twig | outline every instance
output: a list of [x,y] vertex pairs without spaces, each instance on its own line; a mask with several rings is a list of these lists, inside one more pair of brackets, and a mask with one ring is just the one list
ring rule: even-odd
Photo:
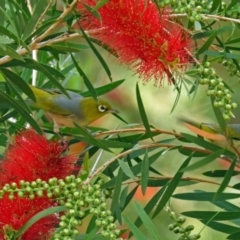
[[[122,133],[135,132],[146,132],[146,129],[144,128],[129,128],[125,129],[111,130],[108,131],[98,132],[93,135],[96,137],[98,137],[103,135],[116,134]],[[174,132],[167,131],[154,128],[151,128],[151,132],[154,132],[163,134],[172,135],[178,138],[182,138],[182,135]]]
[[[182,180],[191,181],[195,181],[201,183],[206,183],[220,186],[222,184],[220,183],[204,179],[192,177],[184,177],[180,179]],[[149,177],[149,180],[153,180],[168,179],[170,180],[174,177],[172,176],[159,176],[155,177]],[[140,182],[141,180],[141,178],[139,177],[135,177],[138,179],[133,179],[126,181],[121,184],[126,185],[133,183]],[[227,185],[228,188],[237,189],[232,187],[234,186]]]
[[[163,144],[157,143],[153,143],[155,144],[142,145],[137,148],[134,148],[121,153],[112,158],[97,169],[94,173],[89,175],[87,179],[82,183],[85,184],[89,184],[91,180],[97,176],[100,173],[109,165],[113,162],[124,157],[125,156],[130,154],[131,153],[140,149],[146,149],[160,147],[169,149],[175,147],[179,146],[180,145]],[[209,154],[211,154],[211,151],[194,147],[182,146],[183,149],[190,150],[194,152],[201,152]],[[232,162],[230,159],[224,158],[220,158],[228,162]],[[237,163],[236,166],[239,167],[240,167],[240,163]]]
[[[30,49],[30,51],[41,48],[51,43],[51,40],[40,43],[43,39],[50,35],[63,20],[72,10],[75,5],[78,1],[79,0],[73,0],[73,2],[69,5],[66,8],[61,15],[56,21],[56,22],[49,27],[43,34],[38,37],[37,37],[29,44],[28,49],[24,48],[20,48],[20,49],[16,51],[19,55],[24,55],[28,53]],[[8,62],[12,60],[12,57],[8,56],[3,56],[5,57],[0,58],[0,65],[4,63]],[[79,34],[78,35],[79,37]],[[62,40],[63,42],[63,39]]]
[[[205,19],[212,19],[225,21],[229,21],[237,23],[240,23],[240,19],[236,19],[223,16],[214,15],[208,14],[199,14]],[[181,14],[170,14],[171,17],[187,17],[187,14],[185,13]]]
[[[62,37],[57,37],[53,39],[49,39],[49,40],[36,44],[33,48],[33,45],[28,51],[28,49],[24,48],[21,48],[15,52],[22,56],[23,55],[27,54],[29,51],[29,50],[34,51],[33,50],[42,48],[48,45],[50,45],[56,43],[61,42],[78,37],[83,37],[80,34],[76,33],[72,34],[65,34],[60,36]],[[10,61],[13,59],[9,56],[5,56],[1,58],[0,59],[0,65]]]
[[61,22],[62,24],[63,19],[70,13],[75,5],[78,1],[79,0],[73,0],[73,1],[70,5],[69,4],[66,8],[54,24],[53,24],[41,35],[34,40],[29,46],[30,48],[35,47],[33,46],[40,42],[45,38],[51,34],[51,31],[52,33]]
[[[125,129],[113,130],[101,132],[98,132],[93,136],[98,137],[104,135],[115,134],[131,132],[146,132],[146,129],[144,128],[132,128],[130,129]],[[151,132],[154,132],[169,135],[175,136],[177,138],[182,138],[184,137],[180,134],[179,133],[162,130],[161,129],[151,128]],[[228,141],[229,145],[230,148],[237,154],[239,159],[240,159],[240,151],[238,149],[229,138],[228,135],[228,134],[223,135],[226,137],[226,141]]]
[[94,172],[100,159],[101,159],[102,153],[103,155],[104,150],[102,149],[99,154],[91,170],[89,174],[92,175]]

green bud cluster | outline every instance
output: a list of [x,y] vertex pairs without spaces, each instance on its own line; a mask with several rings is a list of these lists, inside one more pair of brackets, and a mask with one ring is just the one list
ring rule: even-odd
[[170,216],[175,222],[171,224],[168,226],[169,230],[174,232],[176,234],[181,234],[181,236],[177,239],[180,240],[196,240],[201,238],[200,234],[194,234],[190,235],[192,231],[193,229],[194,231],[194,227],[193,225],[189,225],[185,227],[183,225],[186,219],[183,217],[177,217],[176,213],[172,211],[171,210],[168,206],[166,209]]
[[160,1],[159,6],[162,8],[168,5],[169,6],[170,5],[174,12],[174,13],[179,14],[187,14],[190,21],[192,22],[197,21],[201,21],[202,19],[202,15],[200,14],[209,13],[208,2],[207,0],[195,0],[197,1],[189,0],[185,0],[181,1],[175,0],[162,0],[164,1]]
[[204,85],[208,85],[207,94],[208,96],[212,96],[214,99],[214,107],[223,108],[224,110],[223,116],[225,120],[229,120],[232,116],[234,116],[232,112],[233,109],[237,108],[237,103],[233,102],[232,101],[232,96],[229,89],[227,88],[222,79],[218,77],[214,69],[210,67],[210,62],[206,62],[198,68],[200,78],[199,83],[200,84]]
[[105,189],[104,188],[103,193],[106,198],[112,198],[113,196],[113,190],[111,189]]
[[82,219],[85,215],[85,211],[88,210],[92,214],[96,216],[96,224],[101,230],[101,235],[111,240],[117,240],[121,230],[118,230],[114,222],[114,218],[111,212],[107,208],[106,199],[103,194],[101,188],[101,182],[93,185],[88,184],[86,185],[82,185],[80,190],[75,189],[75,192],[71,193],[64,204],[67,208],[65,215],[61,217],[61,220],[58,228],[52,239],[54,240],[71,239],[71,237],[79,234],[80,233],[76,230],[76,226],[80,226],[82,223]]
[[13,199],[17,197],[23,198],[27,197],[32,200],[36,197],[42,197],[46,196],[54,199],[59,202],[59,204],[66,206],[67,210],[65,214],[61,216],[59,225],[52,239],[57,240],[65,239],[63,240],[73,239],[74,236],[79,235],[79,233],[75,226],[80,226],[85,215],[85,210],[96,216],[96,224],[101,230],[101,235],[111,240],[119,239],[120,230],[118,230],[114,222],[114,218],[111,212],[107,208],[105,193],[107,197],[111,195],[111,191],[102,191],[102,182],[99,182],[93,185],[89,184],[83,184],[81,178],[71,175],[63,179],[52,178],[46,181],[39,179],[35,181],[29,182],[21,180],[18,185],[17,183],[5,184],[0,192],[0,198],[3,198],[5,194],[8,194],[9,199]]
[[224,11],[225,16],[230,18],[239,19],[240,15],[240,9],[238,5],[237,4],[235,5],[230,9],[227,8],[226,3],[225,4],[221,10]]
[[[188,17],[191,22],[200,21],[201,21],[203,17],[202,14],[209,14],[211,11],[213,2],[210,2],[206,0],[195,0],[197,1],[191,0],[180,0],[182,1],[176,0],[163,0],[158,2],[159,6],[159,7],[163,8],[166,6],[170,6],[176,14],[187,14]],[[228,9],[226,3],[227,2],[222,1],[218,8],[218,12],[227,17],[232,17],[230,18],[238,19],[240,15],[240,10],[238,6],[236,5],[232,7],[234,8]]]
[[234,61],[231,59],[225,59],[223,58],[219,60],[219,64],[220,63],[224,66],[225,66],[228,72],[231,77],[236,76],[239,78],[239,82],[240,80],[240,72],[237,67],[235,63],[234,65]]
[[74,175],[68,176],[64,179],[62,179],[52,178],[47,181],[44,181],[40,179],[30,182],[22,180],[19,183],[19,188],[17,184],[18,183],[5,184],[0,192],[0,198],[4,198],[2,197],[6,194],[4,193],[9,193],[9,199],[13,200],[16,197],[24,198],[27,197],[30,199],[34,199],[36,197],[41,197],[45,196],[45,192],[47,197],[56,199],[59,197],[64,198],[69,197],[69,194],[72,195],[82,181],[80,177],[77,177],[77,178]]

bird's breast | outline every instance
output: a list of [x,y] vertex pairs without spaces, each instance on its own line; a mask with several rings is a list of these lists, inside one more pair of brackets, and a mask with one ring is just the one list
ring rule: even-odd
[[66,115],[61,115],[50,112],[45,112],[45,114],[47,118],[49,121],[57,123],[59,126],[74,127],[75,127],[74,122],[80,126],[82,126],[82,127],[87,125],[87,123],[84,119],[80,118],[79,118],[75,115],[70,115],[64,116]]

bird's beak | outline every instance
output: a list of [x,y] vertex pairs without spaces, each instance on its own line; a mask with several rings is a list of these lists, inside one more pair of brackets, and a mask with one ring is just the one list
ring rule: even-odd
[[120,112],[118,110],[114,109],[110,109],[109,112],[112,113],[118,114]]

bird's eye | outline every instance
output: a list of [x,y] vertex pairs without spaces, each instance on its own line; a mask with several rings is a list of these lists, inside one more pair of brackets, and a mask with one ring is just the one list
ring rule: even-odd
[[104,105],[99,105],[98,108],[99,112],[105,112],[107,109],[108,108]]

